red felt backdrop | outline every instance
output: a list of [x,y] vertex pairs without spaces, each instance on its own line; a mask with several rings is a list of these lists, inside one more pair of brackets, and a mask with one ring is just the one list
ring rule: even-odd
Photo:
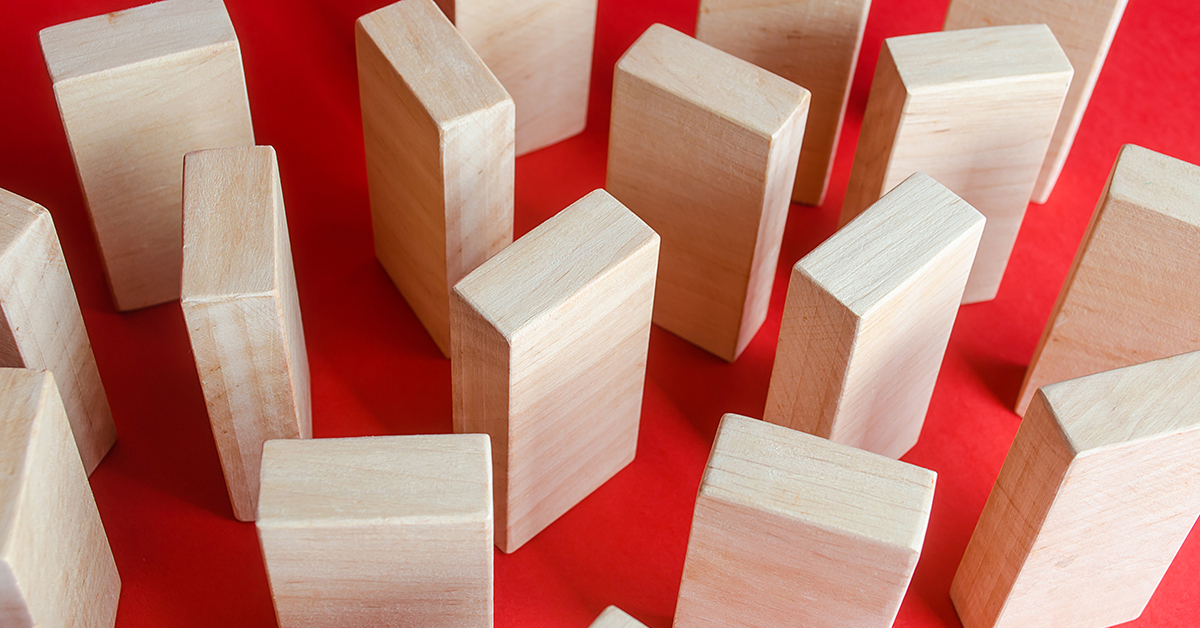
[[[118,315],[110,300],[37,40],[40,28],[134,5],[136,0],[5,0],[0,25],[0,186],[44,204],[54,215],[114,414],[120,440],[91,480],[123,582],[118,627],[272,627],[275,621],[253,524],[233,520],[178,303]],[[353,21],[387,0],[226,0],[242,47],[257,140],[278,150],[311,368],[315,434],[319,437],[446,432],[451,430],[450,368],[373,257],[353,44]],[[1025,368],[1120,145],[1134,143],[1200,164],[1200,112],[1193,99],[1200,80],[1200,4],[1192,0],[1131,0],[1059,185],[1048,205],[1031,207],[998,299],[961,309],[920,443],[903,459],[941,474],[924,552],[896,625],[906,627],[960,626],[947,594],[950,581],[1020,419],[1011,410]],[[728,365],[656,327],[652,332],[639,451],[635,462],[515,554],[496,556],[496,626],[585,628],[607,604],[617,604],[652,628],[669,627],[681,574],[694,497],[719,418],[726,411],[761,417],[790,266],[833,231],[849,172],[865,100],[882,38],[939,29],[948,0],[874,0],[829,198],[823,208],[791,207],[769,319],[737,364]],[[517,160],[516,232],[522,234],[603,182],[613,67],[620,54],[654,21],[693,33],[698,0],[600,0],[589,125],[585,134]],[[1200,534],[1193,531],[1142,618],[1130,626],[1179,626],[1200,624]]]

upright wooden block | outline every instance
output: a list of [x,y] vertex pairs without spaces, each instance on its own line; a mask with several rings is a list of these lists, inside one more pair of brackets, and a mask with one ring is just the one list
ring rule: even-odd
[[403,0],[361,17],[356,24],[356,43],[369,190],[376,255],[443,354],[450,355],[449,291],[462,277],[512,242],[514,167],[514,106],[502,86],[431,0]]
[[657,324],[729,362],[736,359],[758,330],[767,314],[809,102],[807,90],[665,26],[654,25],[623,55],[616,68],[606,188],[662,236],[662,255],[654,319]]
[[114,301],[119,310],[135,309],[180,298],[180,252],[181,190],[183,155],[193,150],[254,144],[254,138],[238,41],[222,0],[169,0],[47,28],[40,33],[41,44]]
[[986,219],[968,204],[928,176],[918,172],[797,263],[793,268],[766,407],[764,420],[897,459],[917,442]]
[[493,528],[490,444],[483,435],[426,435],[364,438],[270,441],[264,446],[260,511],[257,527],[280,628],[360,628],[370,626],[402,626],[406,628],[491,628],[493,624]]
[[608,606],[603,613],[591,624],[590,628],[645,628],[644,625],[614,606]]
[[974,29],[890,38],[884,42],[862,126],[862,131],[841,216],[841,224],[847,223],[902,180],[919,170],[938,180],[984,214],[988,221],[962,302],[973,303],[995,298],[1043,161],[1072,76],[1071,64],[1045,24]]
[[517,549],[628,464],[635,457],[660,239],[651,229],[603,190],[596,190],[553,217],[468,275],[454,289],[452,305],[452,339],[453,411],[455,432],[485,432],[493,438],[497,546],[506,553]]
[[922,548],[936,481],[936,473],[793,430],[729,413],[722,420],[698,494],[674,624],[675,628],[775,628],[786,625],[813,628],[889,628],[896,616]]
[[47,371],[0,368],[0,625],[9,628],[111,628],[115,623],[120,581],[102,523],[53,376]]
[[1200,514],[1200,389],[1200,351],[1043,386],[1027,411],[951,586],[951,597],[966,628],[1103,628],[1138,618]]

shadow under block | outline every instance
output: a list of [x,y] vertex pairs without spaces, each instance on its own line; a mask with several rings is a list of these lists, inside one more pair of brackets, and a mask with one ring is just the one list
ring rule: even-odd
[[891,628],[922,550],[937,475],[931,471],[761,421],[727,413],[723,418],[698,493],[674,623],[675,628],[777,628],[784,625],[812,628]]
[[1027,411],[966,550],[951,588],[951,597],[966,628],[1103,628],[1138,618],[1200,514],[1200,457],[1200,351],[1048,385],[1040,390]]
[[918,440],[985,221],[979,212],[928,176],[918,172],[798,262],[792,272],[766,407],[764,420],[893,458],[903,456]]
[[258,533],[280,628],[349,628],[393,626],[409,628],[491,628],[493,624],[493,530],[490,443],[485,435],[449,435],[270,441],[264,447]]
[[206,150],[187,154],[185,165],[183,236],[182,307],[235,517],[243,521],[255,520],[259,490],[259,474],[263,443],[272,439],[312,437],[308,363],[276,155],[270,146]]
[[1073,68],[1046,25],[1026,25],[951,31],[891,38],[884,42],[871,90],[840,221],[844,225],[914,172],[925,172],[967,201],[988,219],[963,300],[964,304],[992,300],[999,288],[1071,80]]
[[616,67],[606,188],[662,237],[662,253],[653,321],[682,338],[730,362],[735,361],[766,319],[809,102],[809,93],[801,87],[667,27],[654,24],[621,58]]
[[495,469],[496,545],[505,553],[516,550],[632,461],[636,450],[660,239],[651,229],[603,190],[597,190],[560,212],[498,254],[455,286],[452,304],[452,337],[453,415],[455,432],[488,433],[492,439]]
[[608,606],[602,613],[591,625],[590,628],[645,628],[644,625],[614,606]]
[[41,45],[109,284],[117,310],[130,310],[174,300],[180,296],[180,252],[182,157],[193,150],[255,144],[238,39],[221,0],[168,0],[51,27],[40,32]]
[[791,200],[808,205],[821,205],[824,201],[869,10],[871,0],[701,0],[696,35],[698,39],[802,86],[811,92],[811,102]]
[[121,584],[111,550],[52,375],[48,371],[0,368],[0,625],[9,628],[110,628],[114,626]]
[[506,91],[431,0],[403,0],[359,18],[355,32],[368,180],[376,256],[441,351],[450,356],[449,288],[473,269],[512,242],[514,178],[514,106]]

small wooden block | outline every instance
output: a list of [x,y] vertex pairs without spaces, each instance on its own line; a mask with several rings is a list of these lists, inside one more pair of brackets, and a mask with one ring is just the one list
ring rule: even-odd
[[109,628],[114,627],[121,583],[109,545],[53,376],[47,371],[4,368],[0,370],[0,626],[7,628]]
[[936,473],[776,425],[728,413],[722,420],[697,498],[674,624],[676,628],[710,627],[733,628],[801,626],[808,628],[889,628],[896,617],[921,551],[933,497]]
[[734,361],[759,329],[767,314],[808,107],[809,93],[801,87],[667,27],[655,24],[623,55],[616,68],[606,188],[658,232],[664,242],[653,322],[727,361]]
[[357,628],[369,626],[403,626],[407,628],[491,628],[493,624],[493,536],[491,456],[488,438],[481,435],[426,435],[365,438],[269,441],[264,447],[258,532],[280,628]]
[[792,272],[764,420],[897,459],[917,442],[986,219],[968,204],[925,174],[918,172],[797,263]]
[[1027,411],[953,581],[950,595],[966,628],[1103,628],[1138,618],[1200,515],[1200,390],[1200,352],[1194,352],[1042,387]]
[[449,288],[512,241],[514,178],[514,106],[503,87],[431,0],[403,0],[361,17],[356,24],[356,43],[369,190],[376,255],[444,356],[450,351]]
[[608,606],[603,613],[591,624],[590,628],[645,628],[644,625],[614,606]]
[[884,42],[862,126],[862,131],[841,215],[841,224],[847,223],[901,181],[919,170],[941,182],[985,215],[988,221],[962,302],[974,303],[993,299],[998,290],[1057,121],[1073,72],[1069,61],[1046,25],[1025,25],[943,32],[892,38]]
[[180,211],[183,155],[194,150],[254,144],[254,138],[238,41],[222,0],[168,0],[47,28],[40,32],[41,45],[114,300],[118,310],[130,310],[180,298]]
[[635,457],[659,249],[659,236],[604,190],[597,190],[554,216],[471,273],[454,288],[451,310],[453,327],[452,342],[453,410],[455,432],[484,432],[492,437],[495,467],[496,545],[506,553],[517,549],[627,465]]

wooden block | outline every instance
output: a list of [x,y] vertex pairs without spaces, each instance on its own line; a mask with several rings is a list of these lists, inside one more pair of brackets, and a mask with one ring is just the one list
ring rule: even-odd
[[654,322],[728,362],[736,359],[758,330],[767,314],[809,102],[807,90],[660,24],[653,26],[623,55],[616,68],[606,188],[659,233],[663,241]]
[[608,606],[603,613],[591,624],[590,628],[645,628],[644,625],[614,606]]
[[698,494],[674,623],[675,628],[712,627],[733,628],[801,626],[808,628],[889,628],[896,616],[922,548],[934,492],[936,473],[786,428],[728,413],[722,420]]
[[493,624],[493,529],[490,443],[483,435],[427,435],[366,438],[268,441],[264,447],[258,532],[280,628],[356,628],[370,626],[402,626],[406,628],[491,628]]
[[497,546],[506,553],[517,549],[628,464],[635,456],[660,239],[651,229],[603,190],[596,190],[553,217],[468,275],[454,289],[451,308],[453,329],[452,338],[453,414],[455,432],[486,432],[493,439]]
[[41,45],[116,308],[131,310],[179,298],[182,165],[184,153],[199,149],[251,145],[254,141],[239,44],[222,0],[169,0],[47,28],[40,33]]
[[811,103],[792,195],[793,201],[810,205],[821,205],[824,201],[871,0],[701,0],[696,31],[697,39],[752,63],[804,87],[811,92]]
[[1041,388],[1027,411],[953,581],[950,595],[966,628],[1001,627],[1103,628],[1138,618],[1200,514],[1200,457],[1200,351],[1057,383]]
[[6,628],[68,627],[79,628],[110,628],[114,626],[121,583],[92,492],[53,376],[48,371],[4,368],[0,370],[0,624]]
[[987,224],[962,302],[969,303],[991,300],[996,296],[1072,76],[1071,65],[1045,24],[986,28],[897,37],[885,40],[866,109],[860,139],[841,216],[841,225],[848,222],[913,172],[925,172],[963,198],[987,217]]
[[403,0],[361,17],[356,24],[356,43],[369,190],[376,255],[443,354],[449,356],[449,288],[512,241],[514,168],[514,106],[506,91],[431,0]]
[[767,401],[764,420],[897,459],[917,442],[986,219],[968,204],[925,174],[918,172],[797,263],[793,268]]

